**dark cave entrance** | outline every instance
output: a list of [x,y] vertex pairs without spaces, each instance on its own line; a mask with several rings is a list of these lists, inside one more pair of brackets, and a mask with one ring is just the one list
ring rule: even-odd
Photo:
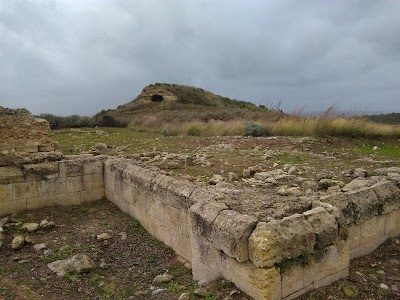
[[160,102],[164,100],[163,96],[158,94],[155,94],[151,96],[151,101],[154,102]]

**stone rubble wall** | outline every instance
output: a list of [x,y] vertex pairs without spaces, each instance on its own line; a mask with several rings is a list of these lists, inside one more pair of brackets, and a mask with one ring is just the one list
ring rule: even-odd
[[[49,124],[46,120],[35,118],[25,109],[8,109],[0,106],[0,166],[5,166],[20,163],[29,163],[32,159],[36,161],[35,156],[39,157],[39,160],[44,160],[44,153],[55,152],[56,146],[51,137],[51,132]],[[58,157],[50,159],[55,161]]]
[[53,162],[49,162],[34,164],[27,164],[16,167],[14,166],[0,167],[0,216],[22,211],[29,209],[35,209],[47,206],[60,205],[76,205],[101,199],[105,195],[104,188],[103,165],[104,157],[79,156],[70,159]]

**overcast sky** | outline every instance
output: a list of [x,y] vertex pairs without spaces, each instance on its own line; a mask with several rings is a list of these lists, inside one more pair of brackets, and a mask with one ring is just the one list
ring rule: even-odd
[[0,0],[0,105],[7,107],[26,107],[35,114],[47,112],[64,115],[72,114],[91,115],[103,109],[114,108],[135,98],[147,84],[163,82],[193,85],[229,97],[266,105],[277,105],[280,100],[283,111],[290,112],[304,108],[309,111],[319,110],[335,105],[345,110],[377,112],[400,112],[400,0],[325,1],[243,0],[14,0]]

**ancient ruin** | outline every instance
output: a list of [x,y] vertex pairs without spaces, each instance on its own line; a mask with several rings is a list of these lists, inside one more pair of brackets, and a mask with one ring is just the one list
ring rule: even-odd
[[[194,183],[163,174],[156,168],[145,167],[141,162],[131,159],[91,155],[65,156],[55,151],[56,147],[50,137],[50,130],[46,121],[36,119],[24,110],[11,110],[0,108],[1,137],[0,176],[0,216],[24,210],[56,205],[75,205],[100,199],[104,196],[141,223],[150,233],[174,249],[176,253],[191,263],[194,279],[212,280],[218,277],[224,277],[255,299],[293,299],[306,292],[331,283],[348,275],[350,259],[368,254],[388,238],[400,234],[400,176],[387,176],[397,170],[381,169],[374,180],[344,192],[332,193],[322,197],[300,197],[292,193],[270,194],[258,188],[240,188],[222,184],[210,185]],[[268,174],[255,173],[256,178],[268,178]],[[300,262],[305,259],[309,260],[308,265]]]

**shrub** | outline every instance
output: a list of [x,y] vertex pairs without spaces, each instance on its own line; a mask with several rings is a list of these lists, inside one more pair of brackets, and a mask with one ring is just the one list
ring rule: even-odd
[[263,128],[260,124],[254,122],[250,122],[245,125],[245,131],[244,135],[246,136],[250,136],[257,137],[262,136],[264,131]]
[[186,134],[190,136],[200,136],[201,134],[201,130],[200,126],[196,125],[191,125],[191,126],[187,128]]

